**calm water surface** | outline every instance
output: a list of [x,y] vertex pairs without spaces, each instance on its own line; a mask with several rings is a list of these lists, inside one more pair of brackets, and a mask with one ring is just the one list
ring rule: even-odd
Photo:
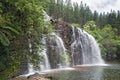
[[51,73],[49,73],[52,77],[53,75],[53,80],[120,80],[120,65],[118,64],[111,64],[113,65],[105,66],[83,66],[75,67],[75,69],[73,70],[65,70],[55,71]]

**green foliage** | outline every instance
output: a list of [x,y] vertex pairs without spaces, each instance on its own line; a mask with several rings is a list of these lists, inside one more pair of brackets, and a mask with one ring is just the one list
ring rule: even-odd
[[54,27],[51,23],[52,22],[47,22],[45,23],[46,27],[44,27],[44,31],[43,34],[47,34],[49,37],[49,33],[55,32],[56,31]]
[[71,25],[75,27],[80,27],[80,25],[76,23],[72,23]]
[[0,39],[1,43],[5,46],[7,46],[11,43],[10,42],[4,33],[0,32]]
[[[36,67],[37,65],[42,58],[37,53],[40,48],[42,48],[41,45],[40,41],[42,37],[42,34],[44,34],[48,33],[50,31],[46,31],[46,33],[44,33],[46,25],[50,26],[49,25],[45,23],[43,17],[44,19],[43,12],[44,1],[38,0],[4,0],[0,1],[0,78],[3,78],[4,80],[10,78],[14,74],[20,69],[20,65],[22,61],[28,62],[29,61],[35,64]],[[30,44],[33,46],[29,47],[29,45]],[[32,52],[30,50],[31,48]],[[51,27],[50,29],[52,30]]]
[[61,19],[70,23],[76,23],[81,25],[81,26],[85,24],[86,22],[87,21],[92,20],[92,13],[88,6],[85,6],[87,5],[82,3],[82,1],[80,5],[77,4],[79,3],[73,3],[72,5],[71,0],[64,0],[66,1],[62,0],[55,0],[57,1],[53,0],[49,0],[51,1],[49,2],[47,8],[47,12],[48,12],[51,17],[52,15],[52,18],[56,19],[63,18]]
[[63,20],[70,23],[76,23],[80,25],[82,27],[89,21],[94,21],[97,23],[95,24],[99,26],[99,28],[103,28],[105,25],[109,24],[113,27],[111,28],[116,28],[118,30],[117,33],[119,36],[120,34],[120,11],[116,12],[113,10],[110,11],[112,12],[105,14],[105,12],[99,14],[97,11],[94,11],[92,14],[92,12],[89,7],[90,6],[88,6],[82,2],[81,1],[80,5],[77,3],[71,3],[71,0],[50,0],[49,2],[47,1],[46,11],[47,11],[52,18],[57,19],[62,18],[62,20]]

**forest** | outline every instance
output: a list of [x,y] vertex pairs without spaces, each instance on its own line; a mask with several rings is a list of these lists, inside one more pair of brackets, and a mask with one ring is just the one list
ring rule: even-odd
[[[111,10],[111,12],[105,13],[106,12],[100,13],[96,11],[92,12],[90,8],[85,4],[82,1],[80,5],[77,3],[71,3],[71,1],[70,0],[66,0],[65,2],[62,0],[11,0],[1,0],[0,3],[0,76],[1,80],[6,80],[14,75],[20,68],[20,66],[23,61],[26,63],[30,61],[37,66],[37,65],[42,58],[41,56],[38,56],[37,52],[40,47],[41,49],[42,44],[39,41],[41,37],[42,39],[42,35],[47,34],[50,32],[54,31],[54,30],[53,26],[49,23],[45,23],[43,14],[43,10],[47,12],[47,14],[53,18],[58,20],[67,22],[76,27],[80,27],[80,28],[85,30],[89,33],[94,36],[98,43],[101,48],[101,53],[104,60],[109,61],[120,61],[120,15],[120,11],[117,11]],[[51,26],[47,29],[46,31],[46,26]],[[30,46],[29,42],[30,43],[32,44]],[[29,49],[30,47],[31,51]]]

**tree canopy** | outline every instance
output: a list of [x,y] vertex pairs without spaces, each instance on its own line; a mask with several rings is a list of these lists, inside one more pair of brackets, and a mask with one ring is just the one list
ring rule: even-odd
[[[39,43],[40,45],[40,39],[42,35],[44,30],[43,30],[45,26],[43,12],[44,7],[44,3],[42,1],[38,0],[4,0],[0,1],[0,78],[4,80],[7,79],[13,75],[20,67],[20,65],[22,61],[26,61],[27,62],[31,60],[35,64],[42,58],[38,56],[36,52],[41,46],[37,44]],[[31,48],[32,52],[30,50]],[[29,45],[31,44],[32,46]]]

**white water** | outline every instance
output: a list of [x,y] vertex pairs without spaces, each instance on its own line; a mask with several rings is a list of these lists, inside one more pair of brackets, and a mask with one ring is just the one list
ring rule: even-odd
[[[76,28],[76,34],[75,31],[74,27],[72,27],[73,33],[73,38],[75,38],[72,44],[71,45],[71,50],[73,55],[76,54],[75,49],[76,47],[80,46],[81,47],[82,57],[82,64],[96,64],[94,65],[99,64],[104,64],[104,62],[101,57],[101,56],[100,52],[101,54],[99,46],[93,36],[92,36],[85,31],[80,29],[81,28]],[[74,56],[73,58],[73,65],[74,63]]]
[[56,45],[57,43],[56,50],[57,48],[57,53],[58,53],[60,57],[60,61],[62,62],[58,63],[59,68],[66,67],[70,66],[69,65],[69,63],[68,58],[69,58],[66,51],[66,48],[65,48],[63,40],[60,38],[62,37],[60,37],[54,33],[50,34],[53,35],[55,39]]
[[[39,52],[38,50],[38,54],[44,58],[44,60],[40,62],[39,67],[40,65],[40,70],[35,70],[32,64],[29,63],[29,67],[28,65],[29,69],[29,72],[27,73],[32,74],[36,72],[47,71],[49,71],[51,67],[50,66],[49,59],[48,58],[46,44],[47,46],[46,41],[46,37],[43,37],[41,41],[43,45],[43,48],[41,52],[41,48]],[[68,55],[66,53],[66,49],[64,45],[63,41],[59,36],[54,33],[51,33],[51,36],[54,36],[50,38],[54,38],[56,43],[57,44],[56,49],[57,52],[55,53],[58,53],[60,57],[60,62],[58,64],[58,68],[62,68],[67,67],[69,66]]]
[[47,54],[46,41],[46,37],[44,36],[41,41],[43,45],[43,48],[42,53],[40,50],[39,55],[43,56],[44,59],[40,64],[41,71],[48,69],[50,69],[50,66]]
[[50,21],[51,17],[47,15],[47,14],[43,9],[44,21],[46,22]]
[[50,66],[47,54],[46,50],[47,52],[46,47],[46,39],[45,41],[46,37],[43,37],[41,41],[43,45],[42,48],[42,52],[40,48],[40,51],[38,51],[38,54],[44,58],[44,60],[40,62],[39,67],[40,65],[40,70],[35,70],[32,64],[30,63],[28,64],[29,70],[29,72],[27,73],[31,74],[37,72],[46,70],[50,69]]

